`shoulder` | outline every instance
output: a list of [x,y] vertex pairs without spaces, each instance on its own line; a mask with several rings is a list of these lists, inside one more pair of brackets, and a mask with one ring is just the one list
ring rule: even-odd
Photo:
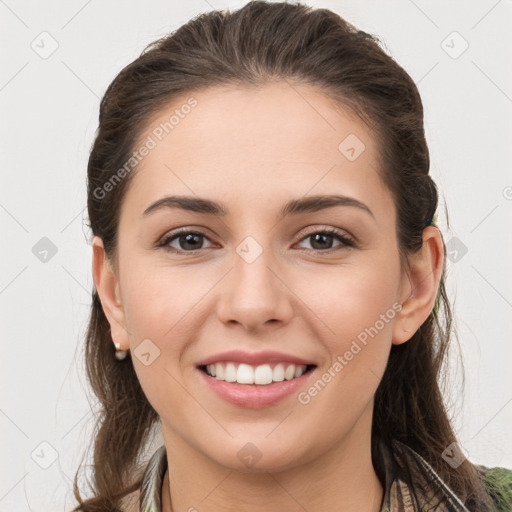
[[491,498],[496,508],[496,512],[507,512],[512,510],[512,469],[497,467],[490,468],[482,465],[476,465],[482,476],[482,482],[484,487]]

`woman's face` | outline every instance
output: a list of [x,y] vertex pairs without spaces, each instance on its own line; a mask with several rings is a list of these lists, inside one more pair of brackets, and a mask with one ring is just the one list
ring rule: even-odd
[[[182,98],[152,118],[137,147],[146,146],[123,201],[120,217],[116,274],[119,308],[117,340],[131,351],[133,364],[146,396],[161,418],[165,445],[230,468],[262,470],[290,468],[313,459],[349,441],[366,438],[370,433],[373,396],[382,377],[399,322],[401,305],[410,292],[406,276],[401,273],[395,228],[396,214],[391,194],[378,177],[379,157],[373,135],[363,122],[308,86],[281,82],[258,88],[216,87]],[[259,384],[230,382],[207,375],[201,365],[210,362],[216,376],[248,383],[255,374]],[[171,196],[187,197],[186,201],[162,201]],[[347,199],[310,201],[314,196]],[[290,377],[303,371],[302,364],[309,370],[297,379]],[[173,237],[179,229],[186,233]]]

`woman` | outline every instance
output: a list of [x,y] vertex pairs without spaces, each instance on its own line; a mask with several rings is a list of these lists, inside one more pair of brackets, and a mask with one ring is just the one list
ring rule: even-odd
[[[511,509],[512,470],[484,467],[465,460],[448,419],[437,382],[451,331],[451,312],[445,289],[444,239],[435,224],[437,189],[429,174],[429,155],[424,133],[422,104],[416,86],[405,71],[381,50],[374,37],[359,31],[331,11],[283,3],[252,2],[236,12],[209,12],[155,43],[116,77],[101,102],[100,123],[88,165],[88,209],[92,232],[94,293],[86,347],[88,378],[103,407],[94,442],[94,497],[82,502],[75,479],[76,511],[269,511],[475,511]],[[165,443],[147,460],[145,451],[153,433],[160,429]]]

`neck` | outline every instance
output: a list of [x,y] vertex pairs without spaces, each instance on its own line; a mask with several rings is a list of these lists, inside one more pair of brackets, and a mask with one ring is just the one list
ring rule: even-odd
[[371,462],[371,409],[370,422],[362,421],[368,428],[353,428],[349,434],[314,460],[285,471],[273,472],[245,473],[218,465],[196,452],[188,445],[175,443],[176,439],[170,440],[168,430],[164,435],[168,452],[168,469],[162,487],[162,512],[190,511],[227,512],[242,510],[249,512],[265,512],[269,510],[334,510],[346,512],[380,512],[383,498],[383,488]]

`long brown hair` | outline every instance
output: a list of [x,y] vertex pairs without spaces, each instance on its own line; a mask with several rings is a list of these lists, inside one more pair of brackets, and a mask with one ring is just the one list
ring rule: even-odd
[[[382,50],[376,37],[358,30],[332,11],[295,4],[254,1],[235,11],[213,11],[196,17],[169,35],[149,45],[135,61],[125,67],[110,84],[101,102],[98,129],[88,163],[88,215],[92,234],[101,237],[108,257],[115,257],[120,206],[134,171],[118,173],[129,159],[146,123],[161,108],[178,97],[219,84],[263,85],[269,81],[286,80],[310,84],[358,114],[372,129],[379,147],[382,165],[379,171],[395,202],[397,214],[396,230],[402,266],[407,267],[407,256],[421,248],[423,228],[433,222],[438,202],[437,188],[429,174],[429,154],[423,128],[423,107],[416,85],[404,69]],[[486,510],[486,496],[474,465],[468,460],[455,469],[442,459],[442,453],[456,438],[443,403],[440,385],[452,330],[452,314],[445,288],[445,273],[443,269],[437,300],[429,317],[408,342],[392,348],[387,368],[376,393],[372,431],[372,447],[380,440],[398,439],[413,448],[430,464],[472,511]],[[140,487],[143,464],[142,456],[159,418],[144,395],[129,357],[122,361],[116,360],[109,326],[98,295],[94,289],[85,348],[87,378],[101,405],[93,441],[94,450],[92,483],[93,497],[83,501],[78,490],[78,470],[75,476],[74,494],[80,504],[75,510],[86,512],[119,512],[122,498]],[[107,181],[112,184],[105,198]]]

